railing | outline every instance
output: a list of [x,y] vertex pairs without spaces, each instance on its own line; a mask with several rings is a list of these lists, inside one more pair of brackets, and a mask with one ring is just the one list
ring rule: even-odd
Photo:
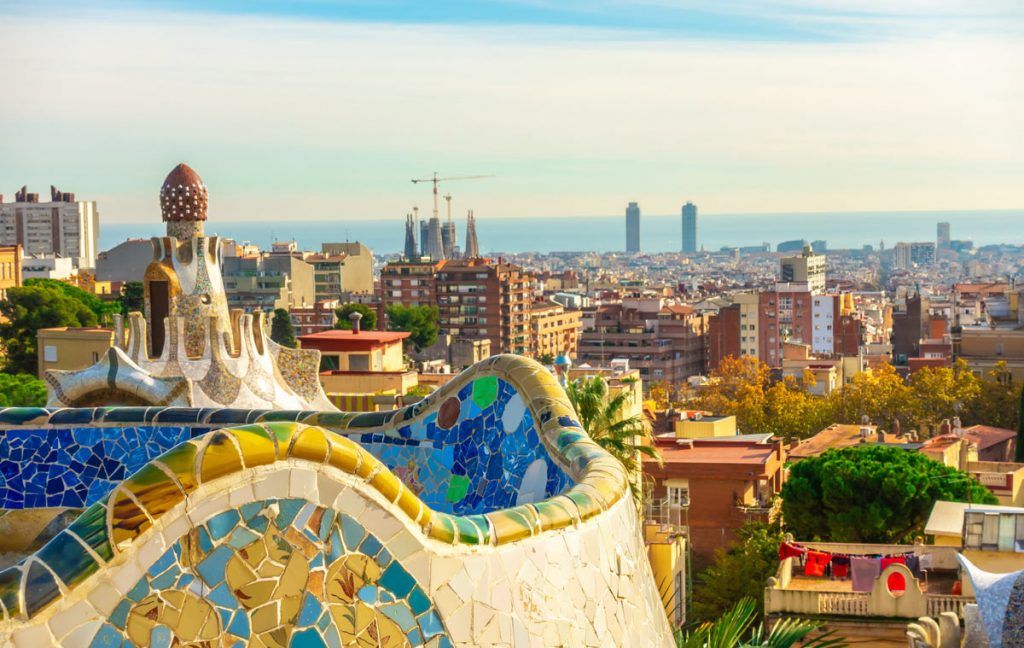
[[973,474],[981,484],[987,487],[1008,490],[1012,489],[1012,481],[1013,475],[1008,473],[984,472],[974,472]]
[[675,504],[670,504],[667,498],[648,500],[644,505],[644,521],[652,523],[667,526],[682,528],[686,526],[685,519],[685,513],[688,506],[689,502],[687,501],[681,505]]
[[934,618],[938,618],[943,612],[955,612],[962,619],[964,605],[974,603],[975,599],[973,597],[952,595],[944,595],[926,594],[927,616]]
[[863,593],[840,593],[828,592],[818,594],[818,614],[827,615],[856,616],[869,616],[870,595]]

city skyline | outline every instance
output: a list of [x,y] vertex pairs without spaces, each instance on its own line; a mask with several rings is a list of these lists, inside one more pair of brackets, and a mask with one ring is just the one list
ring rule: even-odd
[[[401,219],[415,204],[426,210],[431,196],[407,180],[430,172],[495,174],[494,180],[453,188],[453,213],[500,217],[613,213],[626,195],[639,199],[648,214],[678,213],[680,202],[690,196],[710,214],[860,210],[1013,209],[1024,207],[1024,129],[1019,118],[1024,102],[1011,83],[1024,68],[1023,13],[1014,3],[825,4],[779,1],[708,10],[691,3],[570,5],[500,2],[481,7],[451,2],[428,12],[409,2],[388,8],[319,2],[281,8],[225,2],[187,3],[94,4],[89,10],[53,1],[2,9],[8,30],[0,81],[21,94],[0,108],[6,152],[0,167],[3,194],[26,184],[35,192],[56,183],[100,204],[106,223],[145,222],[156,208],[146,184],[163,169],[186,159],[202,166],[210,182],[224,188],[210,208],[227,219]],[[52,48],[31,46],[44,32]]]

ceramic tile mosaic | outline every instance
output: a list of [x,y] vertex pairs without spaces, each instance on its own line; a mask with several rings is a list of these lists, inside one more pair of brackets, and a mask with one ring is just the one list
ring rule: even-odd
[[[539,364],[516,356],[496,356],[469,369],[419,404],[391,412],[360,413],[140,407],[49,410],[26,408],[0,409],[1,461],[36,463],[36,471],[21,480],[22,493],[43,498],[62,484],[94,504],[36,553],[0,572],[0,646],[281,646],[670,646],[671,636],[644,549],[623,468],[582,432],[561,388]],[[72,481],[94,467],[95,495]],[[52,473],[39,477],[45,462],[61,466]]]
[[452,644],[437,611],[425,591],[376,536],[351,517],[300,499],[258,501],[225,511],[193,529],[158,558],[132,587],[99,629],[90,644],[92,648],[153,645],[153,634],[164,645],[217,639],[221,645],[242,645],[340,648],[351,645],[393,647],[426,645],[451,648]]

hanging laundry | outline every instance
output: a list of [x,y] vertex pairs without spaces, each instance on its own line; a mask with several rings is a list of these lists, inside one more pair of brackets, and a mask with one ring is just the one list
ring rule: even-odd
[[814,551],[808,551],[804,571],[804,576],[824,576],[826,567],[832,559],[831,554]]
[[849,574],[850,561],[850,557],[845,555],[833,555],[831,563],[832,575],[837,578],[848,578]]
[[933,554],[928,553],[920,556],[919,559],[919,566],[921,571],[931,570],[933,565]]
[[906,565],[916,579],[921,577],[921,564],[920,566],[921,558],[915,554],[911,553],[905,555]]
[[806,548],[797,546],[787,542],[780,543],[779,556],[780,561],[790,557],[798,557],[802,556],[807,552]]
[[889,565],[896,564],[906,565],[906,558],[903,554],[898,556],[889,556],[881,558],[881,570],[885,570]]
[[852,579],[852,590],[856,592],[868,592],[872,590],[875,582],[881,572],[881,560],[876,557],[851,557],[851,563],[850,567]]

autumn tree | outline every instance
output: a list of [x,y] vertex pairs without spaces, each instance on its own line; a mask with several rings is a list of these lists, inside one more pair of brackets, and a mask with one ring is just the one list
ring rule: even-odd
[[998,501],[987,489],[965,473],[937,462],[918,452],[892,446],[866,444],[826,452],[819,456],[796,462],[781,492],[785,525],[800,539],[837,542],[896,543],[910,542],[920,534],[935,502],[939,500],[994,504]]

